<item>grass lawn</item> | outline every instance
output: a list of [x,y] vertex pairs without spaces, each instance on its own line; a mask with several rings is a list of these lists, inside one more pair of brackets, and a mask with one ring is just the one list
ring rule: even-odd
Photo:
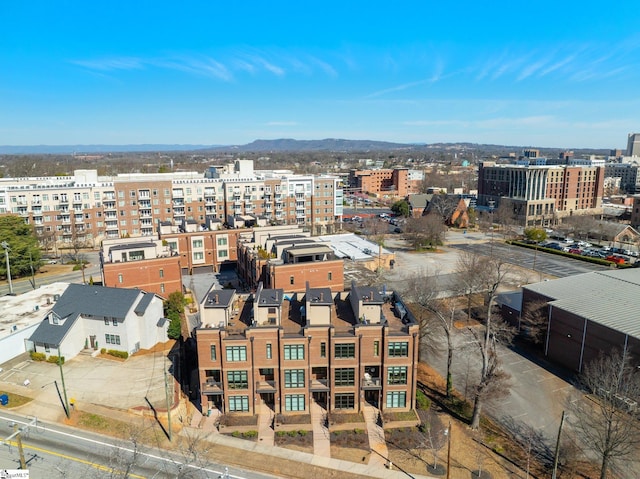
[[4,408],[9,409],[21,406],[29,402],[33,399],[31,398],[8,392],[1,392],[0,390],[0,394],[6,394],[8,397],[8,404],[5,406],[0,406],[0,409]]

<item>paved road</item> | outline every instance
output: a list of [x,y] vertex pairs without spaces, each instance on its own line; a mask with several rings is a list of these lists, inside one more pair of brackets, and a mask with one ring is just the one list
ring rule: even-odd
[[[194,479],[226,477],[233,479],[266,479],[276,477],[258,473],[244,471],[209,462],[206,458],[151,448],[138,446],[131,440],[114,443],[113,438],[106,439],[99,435],[41,422],[28,428],[24,427],[31,420],[2,411],[0,415],[0,435],[3,440],[14,432],[13,423],[24,429],[22,436],[23,448],[31,477],[77,479],[119,477],[124,477],[124,472],[128,469],[130,478],[190,478]],[[9,444],[4,444],[0,451],[0,463],[2,468],[19,469],[19,456],[16,442],[14,438]]]

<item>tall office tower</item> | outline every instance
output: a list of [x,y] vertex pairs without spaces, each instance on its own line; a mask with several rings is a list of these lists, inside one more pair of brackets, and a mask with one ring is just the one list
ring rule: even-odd
[[640,156],[640,133],[633,133],[628,135],[628,142],[626,156]]

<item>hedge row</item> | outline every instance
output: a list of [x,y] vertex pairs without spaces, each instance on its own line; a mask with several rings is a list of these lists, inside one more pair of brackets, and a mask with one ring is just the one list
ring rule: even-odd
[[[542,247],[537,245],[537,250],[548,253],[580,260],[583,261],[601,265],[605,266],[609,266],[613,264],[619,267],[626,267],[615,263],[602,258],[597,258],[576,254],[550,248]],[[531,249],[536,249],[536,245],[534,245],[518,241],[508,241],[507,243],[513,245]]]

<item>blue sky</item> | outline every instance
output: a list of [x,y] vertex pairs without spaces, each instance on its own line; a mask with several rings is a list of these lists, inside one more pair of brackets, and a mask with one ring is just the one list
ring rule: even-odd
[[0,7],[0,145],[177,143],[182,144],[243,144],[258,139],[292,138],[299,139],[343,138],[425,143],[462,141],[562,148],[625,148],[627,133],[640,130],[640,35],[633,2],[557,1],[428,2],[328,1],[281,2],[249,1],[52,1],[4,0]]

